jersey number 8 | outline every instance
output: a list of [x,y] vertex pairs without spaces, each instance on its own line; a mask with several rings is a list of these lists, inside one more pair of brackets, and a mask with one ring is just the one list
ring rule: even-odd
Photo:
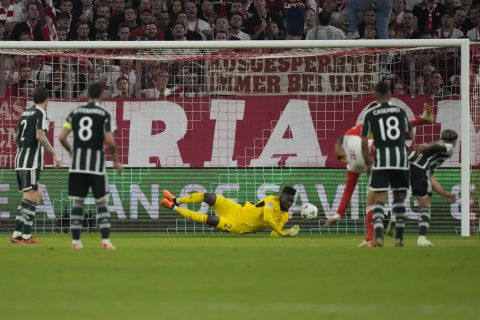
[[79,124],[80,127],[78,133],[79,138],[83,141],[89,141],[92,136],[92,129],[93,121],[90,117],[86,116],[85,116],[80,119]]
[[385,128],[384,119],[379,119],[379,123],[381,136],[382,140],[385,141],[387,136],[389,140],[397,140],[400,136],[399,122],[398,118],[397,118],[393,116],[389,116],[385,122],[387,128],[385,132]]

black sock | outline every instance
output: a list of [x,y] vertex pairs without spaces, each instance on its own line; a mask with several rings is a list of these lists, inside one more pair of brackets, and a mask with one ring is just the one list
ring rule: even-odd
[[83,208],[81,207],[74,206],[72,209],[70,217],[70,227],[72,235],[72,239],[75,240],[80,240],[80,238],[82,227]]
[[20,207],[22,208],[20,210],[21,212],[24,220],[23,225],[23,236],[25,236],[25,234],[28,238],[31,234],[31,232],[33,225],[35,217],[36,205],[35,203],[28,200],[22,200]]
[[379,238],[383,239],[384,235],[384,228],[383,221],[385,216],[384,211],[385,213],[385,209],[384,205],[380,205],[378,204],[373,206],[373,219],[375,235],[375,239]]
[[426,236],[429,226],[431,215],[431,209],[429,208],[420,208],[419,212],[420,216],[419,227],[419,235],[422,236]]
[[100,206],[98,207],[97,208],[97,221],[98,227],[100,230],[102,237],[102,239],[109,239],[110,229],[111,229],[110,214],[107,207],[105,206]]
[[405,222],[406,208],[403,202],[399,203],[394,203],[392,206],[392,213],[395,217],[396,221],[396,234],[395,238],[398,239],[403,240],[404,229],[405,227]]

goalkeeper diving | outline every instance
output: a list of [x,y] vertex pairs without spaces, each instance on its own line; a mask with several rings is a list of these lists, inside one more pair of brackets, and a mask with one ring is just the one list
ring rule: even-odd
[[[214,193],[192,193],[184,197],[177,198],[167,190],[163,190],[163,198],[160,205],[176,212],[184,217],[193,221],[213,227],[218,230],[238,234],[242,234],[251,233],[267,229],[271,229],[271,235],[279,237],[297,236],[300,230],[298,224],[285,230],[284,227],[289,218],[288,212],[294,201],[294,197],[296,193],[295,189],[288,186],[284,188],[279,196],[270,195],[254,204],[247,201],[244,207],[230,199]],[[209,215],[180,207],[181,204],[196,203],[201,203],[206,202],[213,210],[216,215]]]

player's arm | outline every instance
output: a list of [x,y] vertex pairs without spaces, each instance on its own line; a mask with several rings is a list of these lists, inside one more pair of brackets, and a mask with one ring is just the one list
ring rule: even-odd
[[436,179],[434,175],[432,173],[431,177],[431,181],[432,189],[445,199],[451,203],[455,202],[456,200],[456,195],[449,192],[444,189],[441,185]]
[[60,167],[61,165],[61,160],[59,156],[56,153],[50,142],[47,137],[45,131],[42,129],[37,129],[36,132],[36,138],[38,141],[44,148],[49,154],[53,155],[53,156],[55,167]]
[[421,115],[409,120],[410,123],[412,127],[414,127],[425,124],[431,124],[435,122],[435,117],[432,111],[432,109],[431,105],[425,102],[424,105],[423,109],[423,113]]
[[104,135],[104,142],[107,146],[112,157],[113,165],[117,170],[118,172],[122,172],[123,170],[123,166],[119,159],[114,139],[112,132],[106,132]]
[[368,138],[371,132],[370,116],[369,112],[365,117],[362,127],[361,141],[362,155],[365,164],[367,168],[367,172],[368,174],[371,166],[371,163],[369,153]]
[[443,144],[433,143],[431,144],[427,144],[421,145],[416,148],[416,151],[423,154],[427,157],[436,153],[443,152],[448,152],[453,149],[454,145],[447,143]]
[[283,226],[281,227],[276,223],[273,217],[273,209],[274,205],[273,202],[269,202],[265,204],[264,211],[263,219],[275,233],[282,237],[284,237],[289,236],[289,235],[288,231],[282,229]]
[[337,222],[338,219],[345,215],[346,209],[350,201],[358,181],[360,174],[355,172],[347,171],[347,179],[345,189],[341,199],[341,201],[337,211],[334,216],[326,221],[323,227],[328,227]]
[[67,121],[68,122],[65,122],[64,126],[59,136],[59,141],[66,151],[71,155],[72,153],[72,149],[69,142],[67,138],[71,131],[72,131],[72,127],[71,122]]

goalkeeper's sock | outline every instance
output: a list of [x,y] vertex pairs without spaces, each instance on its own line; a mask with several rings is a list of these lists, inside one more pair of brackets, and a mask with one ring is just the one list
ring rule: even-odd
[[203,202],[204,198],[204,193],[196,192],[197,193],[192,193],[184,197],[180,198],[176,198],[176,205],[178,205],[184,203],[199,203]]
[[[186,218],[199,223],[206,224],[207,219],[208,215],[194,211],[176,206],[174,206],[174,210],[181,215]],[[203,193],[202,196],[203,198]]]
[[392,213],[395,217],[395,219],[396,233],[395,238],[399,240],[403,240],[403,236],[405,225],[405,220],[406,210],[405,206],[403,202],[399,203],[394,203],[392,206]]
[[373,216],[373,212],[372,210],[368,210],[366,216],[366,241],[370,241],[374,240],[374,231]]

